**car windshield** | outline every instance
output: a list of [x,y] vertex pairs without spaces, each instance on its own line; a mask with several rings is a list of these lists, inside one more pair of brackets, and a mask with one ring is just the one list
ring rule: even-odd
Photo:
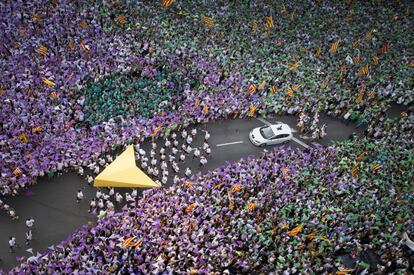
[[274,132],[272,130],[269,126],[265,126],[265,127],[260,128],[260,132],[262,136],[266,139],[270,139],[274,136]]

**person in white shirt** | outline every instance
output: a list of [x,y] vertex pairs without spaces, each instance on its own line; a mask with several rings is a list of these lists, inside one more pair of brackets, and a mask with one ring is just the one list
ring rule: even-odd
[[178,150],[176,147],[173,147],[172,150],[172,154],[175,155],[177,154]]
[[99,199],[102,197],[102,192],[99,190],[97,190],[96,194],[96,198]]
[[209,144],[205,141],[203,144],[203,147],[201,148],[205,151],[208,147],[209,149]]
[[198,148],[195,148],[193,156],[193,159],[197,157],[197,158],[200,157],[201,152],[200,151]]
[[109,195],[110,197],[114,195],[115,193],[115,192],[114,188],[110,188],[109,191]]
[[102,199],[99,199],[98,203],[98,207],[101,209],[105,208],[104,207],[104,203]]
[[16,245],[16,238],[12,236],[10,238],[9,236],[9,241],[10,253],[14,253],[15,252],[14,249]]
[[146,169],[148,166],[147,162],[142,162],[141,167],[144,169]]
[[145,156],[146,154],[146,152],[141,148],[139,149],[139,153],[141,156]]
[[31,230],[30,230],[26,232],[26,246],[28,246],[33,237],[32,232]]
[[157,147],[156,143],[154,142],[152,142],[152,148],[154,151]]
[[197,129],[195,128],[191,130],[191,134],[194,138],[195,137],[197,133]]
[[106,200],[106,205],[107,209],[114,209],[114,207],[113,203],[109,200],[107,202]]
[[174,132],[173,134],[172,132],[172,139],[175,140],[177,136],[178,135]]
[[180,155],[180,161],[183,162],[185,161],[185,156],[182,152]]
[[177,184],[179,181],[180,180],[178,175],[175,175],[173,181],[174,184]]
[[208,157],[209,156],[210,158],[211,154],[211,148],[210,147],[205,150],[205,151]]
[[185,129],[181,132],[183,133],[181,134],[183,139],[186,139],[187,135],[187,131]]
[[117,204],[120,204],[121,203],[123,198],[121,194],[120,193],[116,193],[115,198]]
[[77,203],[79,203],[84,197],[83,192],[80,190],[78,190],[77,195]]
[[207,160],[203,155],[200,159],[200,166],[203,166],[207,164]]
[[168,168],[166,167],[168,167],[166,162],[164,161],[162,161],[161,164],[161,169],[164,170]]
[[34,219],[31,217],[26,220],[26,225],[29,231],[30,230],[31,230],[34,224]]
[[169,162],[171,163],[175,160],[175,156],[170,154],[169,157]]
[[169,148],[171,145],[171,143],[168,138],[167,140],[166,138],[165,147]]
[[88,212],[91,213],[96,209],[96,199],[92,199],[94,200],[91,200],[89,210]]
[[207,142],[210,137],[210,133],[207,131],[205,131],[205,137],[204,138],[206,142]]
[[157,164],[157,159],[153,158],[151,161],[151,165],[154,166]]
[[150,157],[153,158],[155,157],[156,153],[154,149],[153,148],[150,152]]
[[160,150],[160,155],[166,154],[165,153],[165,149],[163,146]]
[[194,139],[190,136],[188,136],[186,140],[187,144],[190,145],[191,145],[191,144],[193,140]]
[[192,173],[190,168],[187,167],[185,173],[185,174],[188,178],[191,174]]
[[156,166],[153,170],[153,175],[156,177],[158,177],[159,173],[158,167],[157,169]]
[[168,179],[166,176],[163,176],[161,182],[163,183],[161,184],[166,184]]
[[174,140],[173,143],[175,147],[178,147],[179,142],[177,141],[179,140]]

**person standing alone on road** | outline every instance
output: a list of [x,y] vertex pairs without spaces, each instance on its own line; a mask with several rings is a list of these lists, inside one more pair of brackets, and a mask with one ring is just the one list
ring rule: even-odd
[[77,197],[77,203],[79,203],[84,197],[83,192],[80,190],[78,190]]
[[14,249],[16,245],[16,238],[12,236],[11,237],[10,235],[9,240],[10,253],[14,253],[15,252]]

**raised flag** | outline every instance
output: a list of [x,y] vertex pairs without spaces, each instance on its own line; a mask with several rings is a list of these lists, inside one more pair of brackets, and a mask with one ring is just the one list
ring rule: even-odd
[[46,56],[48,52],[48,49],[41,43],[40,42],[38,49],[37,47],[36,52],[40,54],[41,55]]
[[257,84],[251,84],[249,87],[249,92],[250,94],[254,94],[255,93],[257,88],[256,85]]
[[53,81],[51,81],[45,77],[42,77],[42,82],[48,86],[50,88],[56,85]]
[[335,41],[337,42],[332,43],[330,47],[329,52],[332,54],[336,52],[338,48],[339,45],[339,41]]
[[288,67],[289,71],[291,71],[295,70],[300,66],[299,63],[295,63],[293,64]]
[[379,170],[384,166],[380,164],[376,164],[372,167],[372,171],[375,172]]
[[357,160],[361,161],[365,156],[366,154],[366,152],[362,152],[359,156],[358,154]]
[[368,95],[369,99],[371,99],[375,98],[375,92],[376,91],[373,90],[369,91]]
[[266,84],[264,80],[263,82],[258,85],[258,90],[264,90]]
[[374,64],[377,65],[378,65],[379,61],[379,60],[378,56],[374,55],[372,58]]
[[172,5],[174,1],[175,0],[163,0],[161,4],[163,7],[168,7]]
[[12,173],[16,176],[18,176],[22,174],[22,172],[17,166],[13,171]]
[[67,44],[67,48],[70,50],[73,50],[74,48],[74,44],[72,39],[70,37]]
[[352,172],[352,176],[354,179],[358,179],[358,173],[359,167],[359,163],[356,163],[356,164],[353,169]]
[[200,100],[198,99],[196,99],[194,104],[194,108],[197,108],[200,104]]
[[378,52],[382,54],[386,53],[386,51],[387,53],[390,47],[390,45],[388,41],[385,41],[381,47],[379,48]]
[[203,108],[203,113],[206,114],[208,113],[209,109],[208,105],[206,103]]
[[86,29],[88,26],[87,22],[85,20],[81,20],[79,24],[79,25],[82,29]]
[[239,183],[235,184],[234,184],[231,189],[232,192],[234,193],[238,192],[242,189],[242,185]]
[[201,19],[208,28],[211,28],[212,27],[214,23],[214,19],[210,17],[206,16],[202,15],[204,16],[201,16]]
[[249,112],[248,116],[251,117],[253,117],[258,107],[259,106],[255,105],[251,104],[249,107]]
[[195,208],[196,204],[195,203],[191,203],[193,204],[188,205],[185,210],[185,213],[188,214],[189,213]]
[[364,96],[364,92],[360,92],[356,99],[356,103],[358,104],[362,102]]
[[232,209],[234,208],[234,203],[232,195],[231,197],[231,192],[227,192],[227,194],[229,202],[229,208]]
[[38,126],[36,127],[35,127],[32,129],[33,133],[38,133],[42,131],[42,127]]
[[122,25],[126,24],[126,19],[125,15],[119,15],[116,19],[117,22]]
[[367,75],[369,71],[368,65],[366,65],[360,68],[358,73],[359,73],[360,76]]
[[52,91],[50,94],[50,96],[52,100],[56,100],[57,98],[57,92],[56,91]]
[[288,87],[287,90],[288,95],[291,97],[293,96],[293,92],[294,92],[292,88],[290,87]]
[[352,42],[352,47],[354,48],[358,48],[360,43],[359,39],[355,40]]
[[41,23],[43,20],[37,13],[33,13],[31,17],[33,21]]
[[341,269],[337,271],[336,274],[337,275],[345,275],[350,274],[355,270],[353,269]]
[[28,143],[29,141],[27,138],[27,137],[25,133],[23,133],[19,135],[19,137],[24,143]]
[[151,137],[155,137],[160,130],[162,129],[162,125],[160,125],[151,133]]
[[286,167],[281,170],[284,176],[285,174],[285,176],[289,173],[290,169],[287,167]]
[[316,57],[320,57],[320,56],[322,52],[322,48],[320,47],[316,50],[315,55]]
[[88,52],[88,49],[83,40],[82,38],[80,41],[80,46],[83,51]]
[[252,24],[252,28],[254,31],[257,30],[258,27],[257,20],[253,20]]
[[355,56],[354,55],[353,60],[355,64],[359,64],[360,62],[360,55],[359,54]]
[[302,224],[293,229],[287,232],[288,235],[291,236],[295,236],[302,232],[303,226]]
[[253,211],[255,208],[255,203],[251,202],[249,202],[247,206],[249,211]]
[[371,40],[373,35],[372,36],[372,31],[370,31],[365,35],[364,39],[368,42]]
[[289,16],[290,21],[292,21],[293,22],[295,18],[295,11],[293,11]]
[[275,85],[272,85],[270,89],[270,91],[272,94],[276,93],[277,89]]
[[326,89],[329,84],[329,79],[328,81],[327,79],[323,81],[322,85],[322,89]]
[[295,91],[299,89],[302,85],[300,84],[296,84],[292,86],[292,90]]
[[266,24],[265,22],[266,29],[270,29],[274,27],[274,25],[272,15],[270,9],[267,9],[266,16]]

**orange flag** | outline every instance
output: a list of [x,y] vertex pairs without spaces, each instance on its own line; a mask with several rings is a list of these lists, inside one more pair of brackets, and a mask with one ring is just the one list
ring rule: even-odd
[[304,225],[300,225],[290,231],[289,231],[286,233],[290,236],[295,236],[302,232],[303,226]]
[[257,88],[255,84],[251,84],[253,85],[250,85],[249,89],[249,93],[251,94],[255,93]]
[[249,108],[249,112],[248,116],[251,117],[253,117],[255,113],[258,106],[254,105],[251,104]]
[[162,125],[159,125],[151,134],[152,137],[155,137],[160,130],[162,129]]
[[332,43],[330,47],[329,52],[332,54],[336,52],[338,48],[339,45],[339,41],[335,41],[337,42]]

